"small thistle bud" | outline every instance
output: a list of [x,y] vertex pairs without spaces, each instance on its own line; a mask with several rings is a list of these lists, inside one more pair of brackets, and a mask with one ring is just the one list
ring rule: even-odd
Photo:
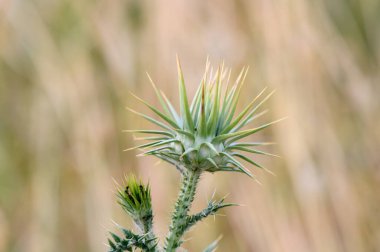
[[150,189],[149,185],[145,185],[140,181],[137,180],[133,175],[125,179],[125,187],[118,190],[118,202],[123,208],[131,217],[140,229],[144,232],[152,225],[152,219],[153,217],[151,203],[151,198]]

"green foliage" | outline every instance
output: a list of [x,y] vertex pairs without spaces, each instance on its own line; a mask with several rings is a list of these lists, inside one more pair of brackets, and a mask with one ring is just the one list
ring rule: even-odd
[[[251,172],[242,164],[240,160],[246,161],[256,167],[263,168],[260,164],[247,157],[244,153],[273,156],[275,155],[255,149],[257,147],[269,144],[264,142],[236,142],[266,128],[278,121],[265,124],[258,127],[245,130],[241,129],[266,112],[256,113],[262,104],[271,96],[273,92],[259,101],[265,89],[242,110],[236,117],[235,112],[239,98],[240,91],[248,70],[244,67],[234,85],[229,89],[228,85],[230,75],[223,66],[219,67],[214,77],[207,62],[205,74],[191,103],[189,105],[183,74],[178,59],[177,61],[179,84],[180,112],[178,114],[164,93],[158,89],[148,75],[154,90],[164,111],[162,112],[145,101],[135,96],[163,121],[160,121],[129,108],[129,110],[161,128],[161,130],[128,130],[132,132],[153,135],[142,138],[148,142],[129,149],[141,149],[145,151],[141,155],[153,155],[175,166],[182,176],[181,188],[175,206],[168,232],[163,249],[158,247],[158,240],[153,232],[153,216],[151,202],[150,188],[139,182],[132,176],[126,179],[126,187],[118,190],[119,203],[139,228],[140,234],[135,234],[131,231],[122,228],[124,235],[123,239],[112,233],[113,240],[108,240],[112,252],[121,251],[132,251],[136,248],[146,251],[174,251],[181,246],[185,232],[200,221],[211,215],[215,215],[220,209],[237,204],[224,203],[224,198],[218,201],[210,200],[206,208],[198,213],[191,215],[189,212],[196,193],[198,182],[203,172],[229,171],[240,172],[252,176]],[[215,251],[219,239],[209,245],[204,251],[208,252]],[[222,84],[227,84],[222,96]]]
[[215,215],[217,211],[223,208],[230,206],[238,206],[238,204],[230,203],[224,203],[225,198],[220,199],[222,200],[216,201],[210,201],[205,209],[198,213],[187,217],[186,219],[186,223],[185,230],[189,229],[199,221],[200,221],[211,215]]
[[111,232],[110,233],[112,237],[113,240],[109,239],[108,240],[109,245],[110,247],[109,252],[135,251],[134,250],[134,248],[139,248],[144,251],[151,252],[156,251],[157,244],[157,238],[153,238],[149,237],[150,236],[146,234],[140,235],[135,234],[127,229],[121,228],[121,229],[123,233],[124,237],[120,237],[115,234]]

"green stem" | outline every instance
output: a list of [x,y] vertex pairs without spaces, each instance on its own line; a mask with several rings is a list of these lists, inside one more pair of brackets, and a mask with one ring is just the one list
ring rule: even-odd
[[156,251],[160,251],[159,247],[157,245],[157,238],[153,232],[153,230],[151,230],[147,232],[147,239],[150,240],[152,240],[147,244],[149,248],[148,252],[149,251],[156,252]]
[[186,230],[188,213],[192,204],[196,190],[197,184],[199,180],[201,172],[197,171],[187,171],[187,173],[183,175],[182,179],[182,183],[179,195],[177,201],[175,205],[175,209],[173,214],[171,224],[169,228],[169,232],[166,238],[165,251],[170,252],[175,251],[182,243],[181,239]]
[[153,231],[153,215],[151,214],[149,215],[143,219],[138,219],[134,220],[137,226],[142,234],[146,234],[146,238],[149,240],[152,240],[146,245],[150,248],[149,249],[148,251],[159,251],[159,250],[156,245],[157,241],[157,237],[155,235]]

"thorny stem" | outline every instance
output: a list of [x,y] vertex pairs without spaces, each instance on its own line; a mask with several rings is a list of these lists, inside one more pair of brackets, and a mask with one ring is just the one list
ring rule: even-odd
[[159,250],[156,245],[156,237],[153,231],[153,215],[149,215],[144,219],[139,219],[135,220],[135,222],[138,228],[142,234],[146,234],[149,241],[150,240],[151,240],[148,245],[152,250],[153,251],[159,251]]
[[188,170],[182,177],[182,183],[178,198],[175,205],[175,209],[172,218],[171,224],[169,228],[169,232],[167,236],[164,250],[168,252],[172,252],[176,250],[182,243],[181,239],[183,235],[186,230],[188,213],[195,196],[197,186],[201,173],[200,171],[194,171]]

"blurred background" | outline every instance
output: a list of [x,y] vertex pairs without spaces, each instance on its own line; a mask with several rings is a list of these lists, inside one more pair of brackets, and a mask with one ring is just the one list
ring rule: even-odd
[[68,251],[107,251],[105,244],[108,230],[116,231],[113,221],[131,228],[131,223],[116,203],[114,180],[121,182],[123,174],[136,173],[152,185],[155,216],[155,229],[161,238],[165,236],[180,179],[174,168],[153,158],[135,158],[137,152],[122,152],[137,143],[130,134],[121,133],[123,129],[147,128],[153,126],[126,111],[125,106],[153,115],[130,95],[131,91],[155,104],[157,100],[145,74],[149,72],[156,84],[178,105],[175,54],[181,58],[189,95],[193,95],[202,75],[207,55],[216,67],[223,59],[235,78],[243,65],[249,65],[250,69],[240,104],[240,108],[265,87],[277,90],[275,95],[264,107],[271,109],[261,123],[287,116],[287,120],[252,138],[256,140],[276,141],[277,145],[265,149],[283,156],[278,159],[256,156],[256,160],[274,172],[274,176],[252,168],[262,182],[261,186],[243,175],[225,173],[203,175],[193,211],[202,209],[215,190],[217,198],[228,194],[228,200],[245,206],[223,210],[223,215],[206,221],[192,229],[184,246],[188,251],[200,251],[223,233],[218,251],[264,251],[268,252],[287,251],[349,252],[380,251],[380,2],[376,0],[326,0],[318,1],[296,0],[224,0],[220,1],[114,0],[77,1],[73,0],[0,0],[0,251],[28,251],[35,252]]

